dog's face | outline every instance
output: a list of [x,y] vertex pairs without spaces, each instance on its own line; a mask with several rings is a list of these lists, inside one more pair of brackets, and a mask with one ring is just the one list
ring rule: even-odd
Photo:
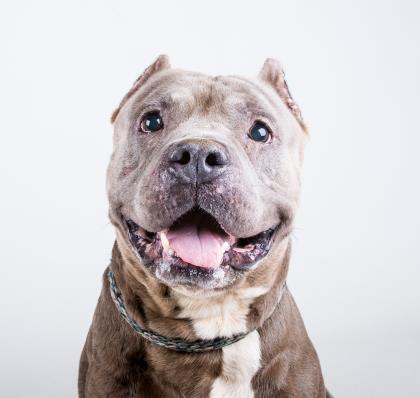
[[250,79],[228,76],[211,77],[202,74],[170,69],[166,56],[161,56],[138,79],[113,116],[115,123],[114,150],[108,171],[108,188],[111,221],[117,228],[118,243],[129,250],[139,267],[143,267],[156,278],[170,286],[185,286],[192,289],[223,289],[246,277],[264,262],[269,260],[274,247],[290,232],[298,200],[300,183],[300,171],[306,134],[299,110],[291,98],[280,67],[273,59],[266,62],[258,78]]

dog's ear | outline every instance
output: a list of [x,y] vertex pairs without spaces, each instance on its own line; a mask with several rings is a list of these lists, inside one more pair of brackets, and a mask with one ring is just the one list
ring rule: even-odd
[[169,57],[166,55],[160,55],[137,79],[133,84],[133,85],[126,95],[123,98],[118,107],[112,114],[111,119],[111,123],[114,123],[121,109],[124,105],[129,99],[139,88],[141,86],[155,73],[162,70],[169,69],[170,67]]
[[271,58],[267,58],[259,74],[259,78],[273,86],[274,88],[295,117],[305,132],[307,131],[307,127],[304,122],[302,117],[301,112],[298,106],[293,99],[290,93],[287,83],[285,79],[285,74],[280,64],[277,60]]

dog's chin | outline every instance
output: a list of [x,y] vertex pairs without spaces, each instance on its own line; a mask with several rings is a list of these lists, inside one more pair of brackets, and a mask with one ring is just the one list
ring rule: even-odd
[[127,241],[142,265],[158,279],[169,286],[187,288],[195,290],[216,290],[225,288],[239,282],[247,273],[256,268],[269,253],[281,225],[276,225],[251,237],[236,237],[225,231],[214,217],[199,208],[193,208],[178,219],[167,229],[153,233],[145,230],[132,220],[121,215]]

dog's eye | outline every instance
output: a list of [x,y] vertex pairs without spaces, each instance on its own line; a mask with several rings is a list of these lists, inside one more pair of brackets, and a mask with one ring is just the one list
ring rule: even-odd
[[152,112],[146,113],[143,117],[140,124],[140,130],[145,133],[155,132],[161,130],[163,127],[163,120],[159,112],[158,111],[154,111]]
[[259,142],[267,142],[269,141],[271,137],[271,133],[270,129],[266,126],[266,124],[260,121],[256,121],[252,127],[251,128],[248,135],[253,140]]

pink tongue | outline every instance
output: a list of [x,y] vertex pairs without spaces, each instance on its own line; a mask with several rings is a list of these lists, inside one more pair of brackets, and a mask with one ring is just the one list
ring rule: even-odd
[[200,225],[201,218],[202,217],[194,219],[194,222],[188,222],[169,230],[167,236],[170,246],[183,261],[196,266],[207,268],[217,268],[222,262],[224,251],[223,244],[227,237],[224,237],[222,233],[206,225]]

